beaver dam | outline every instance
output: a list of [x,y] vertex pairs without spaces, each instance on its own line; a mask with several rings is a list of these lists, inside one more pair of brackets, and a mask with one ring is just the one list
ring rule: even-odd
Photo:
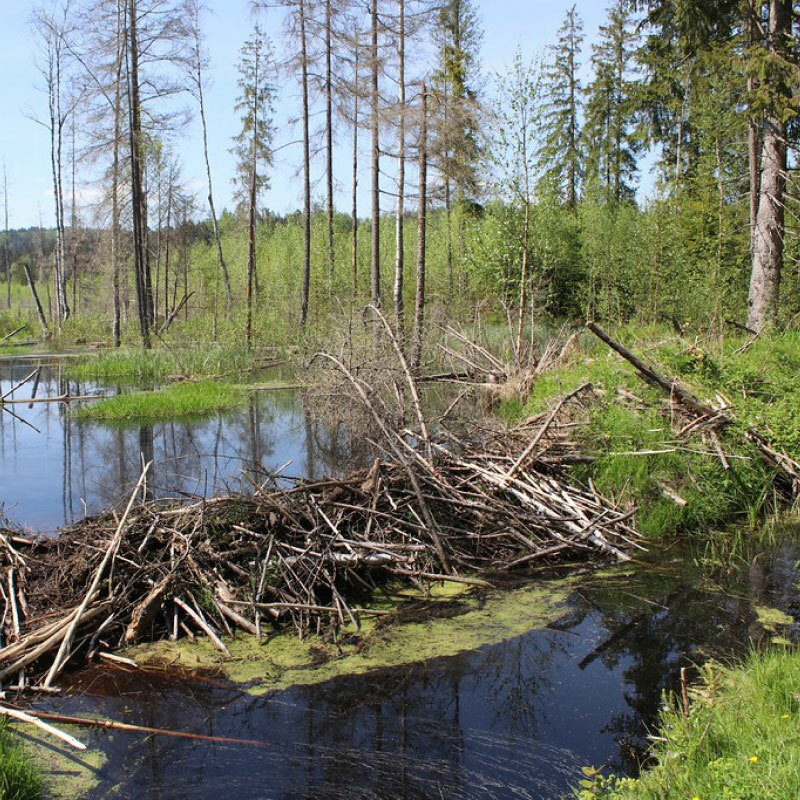
[[253,493],[192,502],[146,501],[146,468],[124,514],[110,512],[62,530],[57,537],[30,539],[7,530],[0,535],[5,573],[3,590],[5,647],[0,652],[0,680],[48,689],[65,667],[137,642],[204,634],[224,653],[223,634],[240,629],[260,637],[272,625],[292,625],[300,633],[324,633],[335,637],[339,627],[369,612],[356,605],[387,577],[419,585],[443,579],[480,584],[493,574],[544,560],[590,555],[625,560],[640,538],[630,523],[632,514],[568,480],[547,455],[564,447],[555,413],[477,448],[445,446],[431,439],[414,448],[396,435],[398,454],[402,442],[406,455],[395,464],[376,460],[373,467],[343,479],[299,483],[290,489],[255,485]]

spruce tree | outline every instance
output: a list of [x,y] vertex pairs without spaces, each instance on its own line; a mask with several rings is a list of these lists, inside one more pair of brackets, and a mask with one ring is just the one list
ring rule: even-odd
[[558,44],[550,48],[551,60],[545,69],[543,79],[544,111],[542,117],[544,141],[539,154],[545,180],[552,186],[556,186],[568,207],[574,207],[577,202],[580,184],[583,174],[582,155],[579,140],[582,103],[582,88],[579,75],[581,46],[584,39],[582,21],[574,5],[568,11],[559,32]]
[[600,27],[599,41],[592,48],[593,79],[587,89],[586,119],[584,133],[587,179],[596,180],[602,188],[607,202],[614,203],[633,200],[637,168],[637,156],[642,146],[635,127],[635,83],[631,76],[637,37],[626,0],[616,0],[610,9],[607,24]]

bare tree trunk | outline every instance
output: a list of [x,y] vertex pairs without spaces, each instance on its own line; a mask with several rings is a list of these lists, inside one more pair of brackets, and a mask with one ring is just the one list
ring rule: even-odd
[[379,128],[379,74],[378,51],[378,0],[372,0],[371,13],[371,92],[372,174],[371,197],[371,266],[370,275],[372,303],[379,308],[381,303],[380,270],[380,151]]
[[[257,165],[258,153],[257,149],[258,113],[258,91],[253,92],[253,117],[254,121],[253,128],[251,175],[250,180],[248,237],[248,255],[246,301],[246,347],[249,352],[252,348],[252,320],[253,294],[256,264],[256,211],[257,189]],[[258,86],[258,75],[253,85]]]
[[208,190],[208,201],[216,250],[218,269],[223,278],[226,295],[226,311],[230,310],[232,293],[229,273],[224,259],[217,215],[214,202],[212,177],[208,149],[208,136],[202,84],[200,83],[198,99],[202,130],[203,144]]
[[352,217],[351,221],[352,229],[352,286],[353,296],[357,296],[358,286],[358,230],[359,226],[358,213],[358,142],[359,120],[359,94],[360,90],[359,79],[359,62],[360,48],[358,31],[356,34],[354,52],[354,90],[353,125],[352,180]]
[[[524,203],[523,246],[520,282],[520,291],[518,323],[515,349],[518,365],[522,367],[522,338],[526,305],[529,259],[530,221],[531,202],[527,165],[527,154],[525,154],[526,172],[525,180],[526,184]],[[533,303],[532,297],[529,302]]]
[[299,0],[298,7],[299,13],[301,48],[302,111],[303,121],[303,164],[304,186],[304,254],[300,322],[301,326],[305,326],[308,316],[311,273],[311,195],[310,172],[309,92],[308,61],[306,23],[306,7],[305,0]]
[[[748,303],[748,327],[758,330],[767,325],[774,324],[777,316],[784,248],[784,200],[787,170],[786,128],[780,113],[776,111],[767,115],[764,121],[759,202],[754,234],[752,271]],[[770,52],[779,54],[785,52],[791,31],[792,7],[790,0],[770,0]],[[783,87],[784,91],[789,92],[788,87]]]
[[44,336],[49,338],[50,334],[50,330],[45,316],[42,307],[28,263],[23,260],[23,268],[34,302],[38,318],[43,330]]
[[424,334],[425,289],[426,275],[427,204],[427,139],[428,135],[427,120],[427,87],[423,81],[421,88],[420,114],[419,161],[419,187],[417,259],[416,274],[416,290],[413,337],[412,354],[412,365],[415,371],[420,367]]
[[333,165],[333,122],[332,99],[333,88],[332,69],[332,0],[326,0],[325,13],[325,46],[326,60],[325,71],[326,135],[327,233],[327,255],[328,287],[332,288],[334,280],[335,241],[334,226],[334,188]]
[[6,274],[6,308],[11,309],[11,267],[9,255],[9,231],[7,175],[5,161],[3,167],[4,216],[4,236],[3,251],[4,267]]
[[139,324],[142,344],[145,349],[151,349],[151,301],[148,295],[150,289],[149,270],[149,257],[147,243],[147,221],[146,206],[142,182],[141,120],[140,115],[139,68],[139,49],[137,31],[137,0],[129,0],[128,11],[128,81],[130,128],[131,174],[131,197],[133,220],[134,256]]
[[[751,259],[754,254],[755,234],[759,200],[759,157],[758,152],[759,138],[758,123],[751,111],[748,115],[748,153],[749,175],[750,247]],[[747,15],[748,46],[752,48],[755,44],[757,36],[757,22],[756,17],[758,5],[764,0],[748,0]],[[747,84],[748,95],[752,98],[757,87],[757,83],[754,74],[749,74]]]
[[394,296],[395,313],[398,330],[402,334],[404,326],[404,237],[405,183],[406,88],[405,79],[405,0],[398,0],[398,79],[399,101],[398,139],[397,194]]

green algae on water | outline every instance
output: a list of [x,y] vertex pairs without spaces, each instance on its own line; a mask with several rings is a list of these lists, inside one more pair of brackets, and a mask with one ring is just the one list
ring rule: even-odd
[[[498,591],[485,596],[465,592],[463,585],[449,583],[434,590],[434,605],[454,603],[453,613],[406,623],[382,624],[373,617],[364,619],[358,632],[351,627],[345,630],[337,645],[312,636],[302,641],[292,632],[282,632],[259,644],[254,637],[241,635],[227,642],[232,658],[224,659],[207,640],[162,642],[136,647],[129,653],[142,665],[156,665],[195,670],[217,669],[235,683],[246,685],[248,692],[258,695],[294,686],[318,684],[343,675],[354,675],[454,655],[507,640],[533,629],[546,627],[561,617],[575,581],[570,578],[531,584],[517,589]],[[401,600],[416,595],[411,591],[400,593],[394,603],[402,611]]]

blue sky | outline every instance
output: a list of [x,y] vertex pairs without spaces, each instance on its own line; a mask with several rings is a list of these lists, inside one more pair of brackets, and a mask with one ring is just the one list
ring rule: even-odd
[[[37,225],[40,215],[45,225],[52,224],[53,217],[48,138],[46,130],[27,117],[45,112],[46,97],[38,90],[33,36],[29,20],[34,3],[24,0],[4,0],[0,34],[0,158],[5,160],[8,172],[11,228]],[[233,162],[229,149],[239,123],[232,109],[236,91],[236,63],[240,47],[253,24],[246,0],[207,0],[206,33],[212,60],[211,81],[207,94],[211,156],[219,208],[231,205]],[[605,17],[606,2],[593,0],[475,0],[484,28],[482,62],[485,75],[504,69],[519,46],[526,56],[534,56],[554,41],[567,9],[574,3],[584,22],[586,38],[584,62],[588,62],[588,49]],[[301,183],[294,174],[300,159],[299,147],[290,146],[282,150],[272,175],[272,186],[264,205],[281,214],[299,207],[301,200]],[[198,191],[199,198],[205,197],[201,141],[195,120],[176,142],[187,184]],[[276,115],[279,131],[276,146],[299,138],[287,121],[296,116],[299,102],[296,86],[284,81]],[[343,208],[348,208],[349,174],[349,135],[345,131],[338,136],[337,202]],[[266,16],[265,27],[281,50],[279,18]],[[88,202],[97,192],[89,181],[79,191]],[[320,177],[324,168],[321,158],[313,169]]]

